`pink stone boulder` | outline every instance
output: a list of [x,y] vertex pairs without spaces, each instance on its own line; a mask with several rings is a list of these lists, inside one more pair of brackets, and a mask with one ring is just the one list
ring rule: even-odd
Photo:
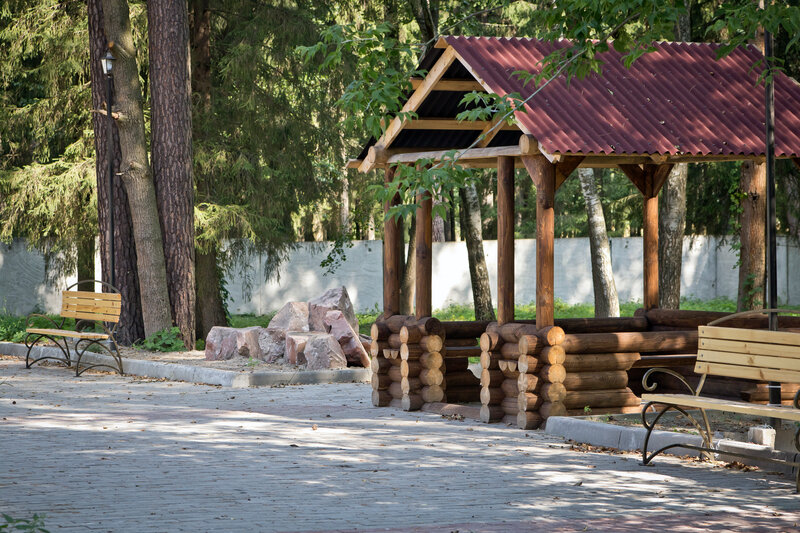
[[223,360],[230,359],[237,355],[245,357],[251,357],[259,359],[263,358],[263,354],[259,344],[258,332],[261,328],[257,326],[246,328],[233,328],[216,326],[211,329],[206,339],[205,356],[206,360]]
[[307,332],[286,332],[285,349],[285,355],[287,363],[295,365],[301,365],[306,364],[306,360],[304,352],[307,340],[317,333]]
[[358,331],[358,323],[352,303],[346,289],[343,285],[342,287],[330,289],[320,296],[308,302],[309,308],[309,325],[311,331],[327,331],[327,327],[325,323],[325,317],[328,312],[334,310],[340,310],[354,331]]
[[289,302],[282,307],[276,314],[269,323],[268,328],[273,329],[279,329],[285,331],[309,331],[309,305],[305,302]]
[[370,367],[370,359],[361,342],[359,335],[352,327],[340,310],[327,311],[325,318],[325,323],[330,333],[338,342],[347,360],[348,366],[357,366]]
[[261,359],[268,363],[273,363],[285,355],[285,342],[286,332],[282,329],[267,327],[269,328],[258,328],[258,343],[260,347],[262,355]]
[[316,370],[340,368],[346,368],[347,364],[347,360],[338,343],[331,335],[324,333],[319,333],[309,337],[306,343],[304,351],[307,370]]

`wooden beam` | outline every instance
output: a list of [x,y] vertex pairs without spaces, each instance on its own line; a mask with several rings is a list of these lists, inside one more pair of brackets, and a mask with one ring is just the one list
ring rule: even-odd
[[658,257],[658,193],[656,180],[661,178],[657,174],[665,166],[645,165],[643,169],[644,190],[643,199],[643,305],[646,310],[657,308],[659,304]]
[[[502,129],[506,129],[507,124],[500,126],[498,124],[502,118],[502,115],[497,114],[491,121],[489,121],[480,133],[477,145],[478,148],[486,148],[488,145]],[[513,128],[518,129],[515,125]]]
[[626,175],[634,185],[635,185],[642,195],[646,195],[647,193],[645,176],[644,171],[641,166],[630,164],[619,164],[618,166]]
[[[477,120],[473,121],[442,118],[424,118],[422,119],[416,119],[409,121],[404,124],[404,130],[485,130],[493,121]],[[505,124],[497,128],[497,130],[518,130],[517,126]]]
[[556,165],[556,182],[555,187],[557,191],[561,186],[572,173],[580,164],[584,158],[583,156],[568,156]]
[[416,317],[420,318],[432,316],[432,200],[430,194],[426,193],[417,195],[417,202],[419,206],[416,213],[416,293],[415,297]]
[[[457,150],[457,156],[460,160],[483,159],[489,159],[504,156],[516,157],[520,155],[520,151],[518,146],[502,146],[504,147],[478,148]],[[434,161],[441,161],[451,150],[439,150],[437,151],[416,152],[410,153],[398,154],[390,156],[387,161],[388,164],[407,163],[413,163],[420,159],[430,159]]]
[[798,169],[800,169],[800,158],[794,157],[791,160]]
[[345,168],[348,169],[358,169],[362,162],[362,160],[352,158],[347,161]]
[[[474,91],[484,92],[484,89],[478,82],[473,79],[442,79],[431,89],[435,91],[471,92]],[[421,86],[424,81],[422,78],[410,78],[412,89],[415,90]]]
[[[400,236],[396,218],[384,219],[383,264],[383,296],[384,318],[397,314],[400,310],[400,273],[401,275],[399,248],[398,243]],[[401,200],[399,194],[393,197],[391,201],[387,202],[384,207],[384,214],[388,213],[390,207],[399,204]],[[393,181],[396,167],[388,167],[385,173],[385,181],[387,185]]]
[[497,291],[498,319],[499,324],[510,323],[514,321],[514,225],[515,218],[514,193],[514,158],[506,156],[498,157],[497,164],[497,245],[498,260],[497,279],[498,287]]
[[554,325],[554,201],[556,176],[555,165],[549,162],[543,154],[534,156],[522,156],[522,161],[529,173],[536,187],[537,209],[536,282],[536,327],[540,329],[544,327]]
[[[417,88],[404,105],[401,111],[405,113],[408,112],[414,112],[430,93],[443,76],[448,69],[456,59],[456,55],[455,50],[451,47],[447,47],[434,65],[430,70],[423,83]],[[375,145],[384,148],[389,147],[401,130],[404,122],[398,117],[394,117],[389,125]],[[359,169],[363,173],[372,170],[373,166],[368,165],[366,159]]]

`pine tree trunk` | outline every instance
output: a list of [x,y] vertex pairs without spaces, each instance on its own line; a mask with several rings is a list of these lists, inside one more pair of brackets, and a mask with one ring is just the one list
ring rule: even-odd
[[461,212],[462,234],[467,246],[469,266],[476,320],[495,320],[495,313],[492,305],[491,290],[488,272],[486,265],[482,239],[482,226],[480,206],[477,192],[474,185],[467,185],[459,190],[462,208]]
[[766,169],[766,164],[758,164],[751,161],[742,162],[740,184],[743,195],[740,222],[740,259],[737,310],[741,311],[762,308],[766,302],[765,265]]
[[197,304],[196,325],[196,334],[198,339],[205,339],[213,326],[228,326],[220,288],[221,283],[217,261],[217,255],[215,251],[203,253],[198,250],[195,255],[196,265]]
[[[78,281],[85,280],[91,280],[95,279],[95,240],[93,235],[88,235],[88,238],[83,239],[77,243],[77,277]],[[78,290],[84,290],[95,291],[96,287],[85,287],[81,286]]]
[[171,310],[187,349],[193,349],[195,344],[194,215],[194,187],[192,176],[191,80],[189,70],[189,36],[187,3],[167,0],[149,0],[147,9],[149,34],[152,149],[152,165],[158,209],[163,235],[164,253]]
[[405,249],[400,251],[400,257],[406,255],[401,282],[400,313],[406,315],[414,315],[416,271],[416,256],[415,252],[416,246],[416,217],[412,215],[410,218],[409,239],[407,254]]
[[[122,180],[114,179],[114,202],[113,209],[115,225],[115,277],[115,284],[120,291],[122,299],[120,319],[115,335],[116,340],[123,345],[130,345],[144,337],[144,331],[137,266],[137,256],[128,199]],[[102,279],[110,284],[109,212],[107,143],[112,142],[115,147],[114,173],[118,175],[121,156],[119,145],[119,133],[116,122],[113,126],[111,140],[108,136],[107,116],[93,112],[94,143],[96,155],[97,195]],[[99,61],[107,52],[107,42],[105,37],[103,9],[100,0],[88,0],[88,20],[92,101],[93,109],[104,109],[106,100],[106,78]],[[93,270],[91,278],[95,278]]]
[[112,52],[116,59],[114,81],[117,105],[114,110],[120,114],[116,120],[118,129],[121,155],[120,172],[127,194],[135,243],[144,331],[147,337],[172,325],[160,224],[156,203],[156,197],[148,157],[144,126],[141,88],[135,50],[131,30],[127,0],[102,0],[106,38],[112,43]]
[[679,309],[681,293],[682,250],[686,218],[686,187],[688,172],[688,163],[679,163],[674,166],[662,189],[659,201],[659,307],[666,309]]
[[596,317],[616,317],[620,316],[619,302],[612,267],[610,245],[606,229],[605,219],[595,178],[595,172],[588,168],[579,168],[578,174],[587,209],[594,295]]

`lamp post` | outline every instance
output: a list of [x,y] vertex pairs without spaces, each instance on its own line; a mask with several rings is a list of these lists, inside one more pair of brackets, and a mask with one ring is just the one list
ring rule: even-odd
[[114,169],[114,153],[113,132],[114,120],[112,114],[112,105],[113,75],[112,73],[114,58],[109,49],[101,60],[102,67],[106,76],[107,86],[107,151],[108,173],[108,199],[109,229],[108,241],[109,247],[109,254],[110,284],[115,287],[115,254],[114,231],[114,198],[113,191]]

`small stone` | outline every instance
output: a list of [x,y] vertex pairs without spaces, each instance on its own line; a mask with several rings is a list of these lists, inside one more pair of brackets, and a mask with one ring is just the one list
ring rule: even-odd
[[328,331],[325,322],[325,317],[328,311],[335,310],[340,310],[354,331],[358,331],[358,323],[352,303],[347,292],[346,288],[344,286],[330,289],[320,296],[309,301],[309,325],[311,331]]
[[748,442],[772,448],[775,448],[776,430],[771,427],[759,426],[761,427],[752,427],[748,428],[748,436],[747,438]]
[[284,329],[272,328],[258,328],[258,343],[262,354],[261,359],[268,363],[275,363],[279,358],[284,357],[286,333]]
[[284,331],[309,331],[309,305],[305,302],[289,302],[282,307],[276,314],[269,323],[268,328],[273,329],[280,329]]
[[311,370],[317,370],[335,368],[345,368],[347,365],[347,361],[343,352],[337,341],[331,335],[324,333],[318,333],[308,338],[304,352],[307,363],[306,369]]

